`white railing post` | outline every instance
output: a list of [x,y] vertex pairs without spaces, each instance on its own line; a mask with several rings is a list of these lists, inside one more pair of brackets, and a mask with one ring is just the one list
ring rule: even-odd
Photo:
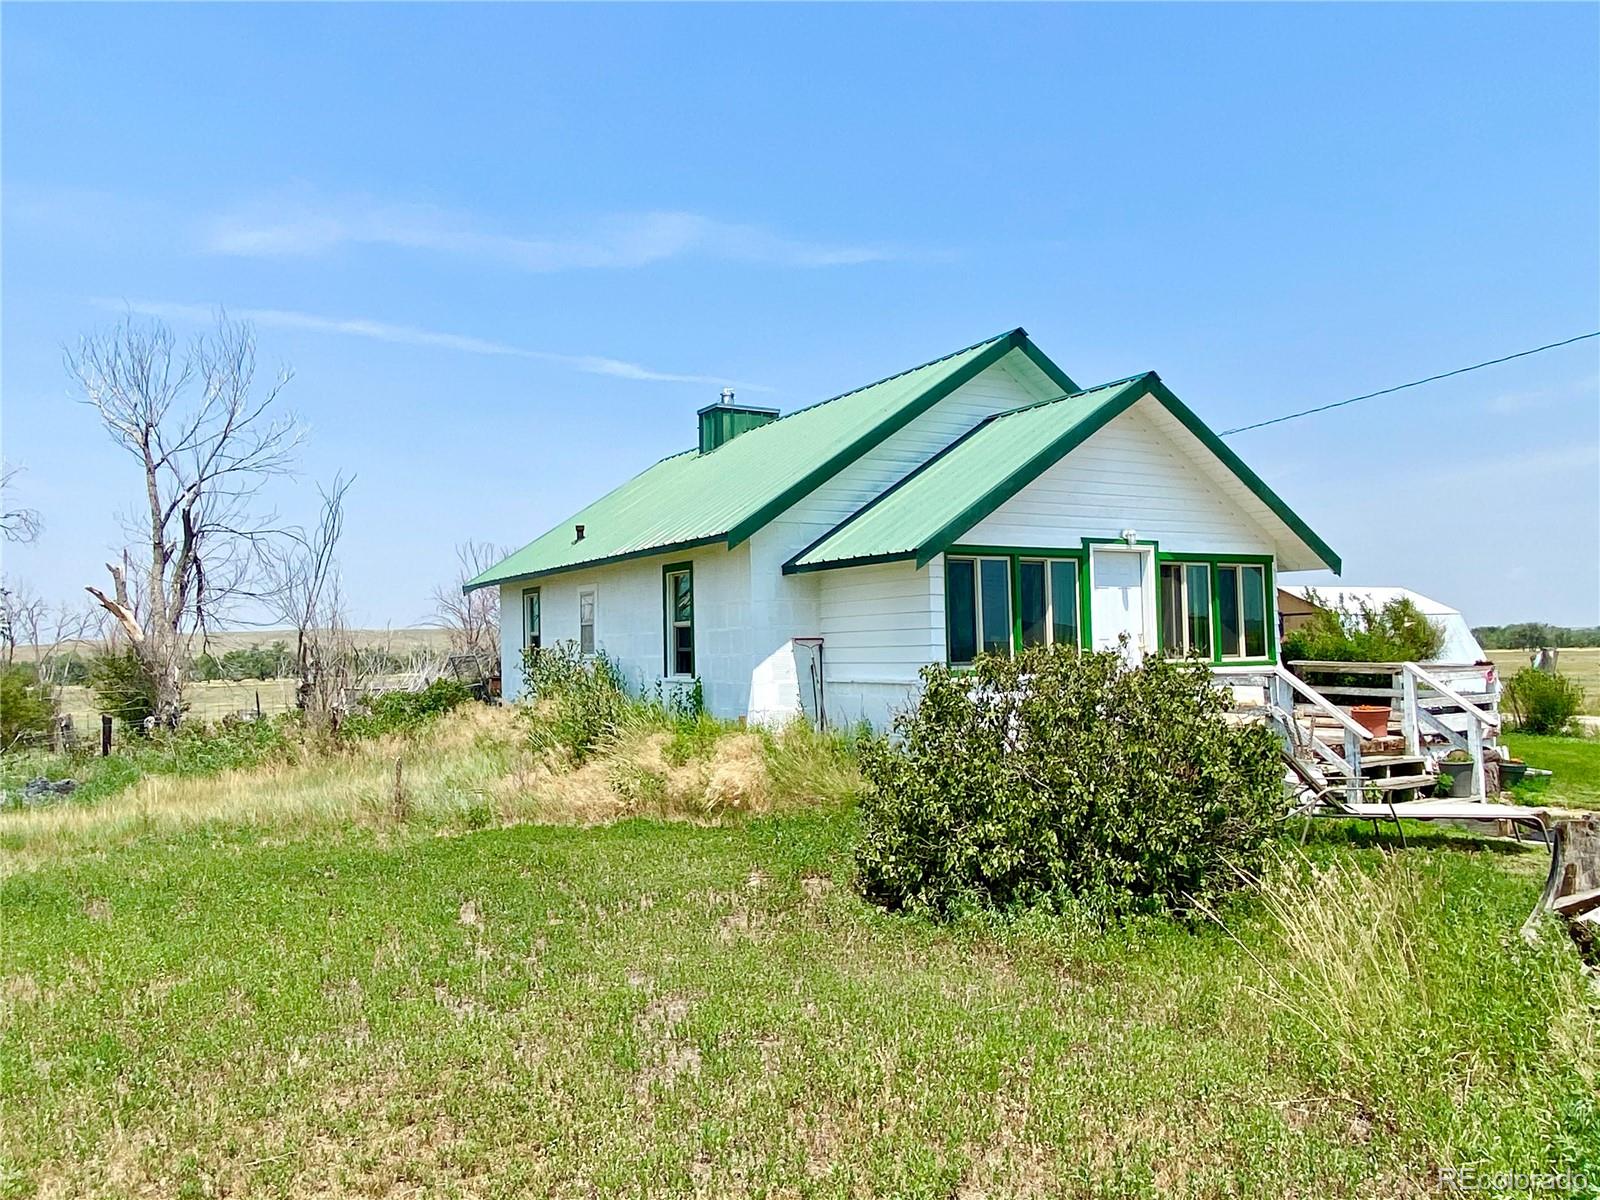
[[1361,739],[1355,734],[1346,729],[1344,737],[1345,758],[1348,772],[1347,799],[1350,804],[1357,804],[1363,801],[1363,795],[1361,773]]
[[1419,756],[1421,752],[1421,740],[1420,725],[1417,711],[1418,705],[1417,680],[1410,670],[1403,668],[1400,674],[1402,701],[1401,720],[1407,755]]
[[1470,751],[1472,758],[1472,785],[1474,799],[1486,800],[1486,788],[1483,735],[1483,726],[1478,720],[1469,721],[1468,732]]

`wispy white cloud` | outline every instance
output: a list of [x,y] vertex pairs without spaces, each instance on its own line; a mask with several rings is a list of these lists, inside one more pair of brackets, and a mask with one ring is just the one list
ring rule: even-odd
[[1562,385],[1530,390],[1513,391],[1494,394],[1484,401],[1484,408],[1492,414],[1503,416],[1517,415],[1535,409],[1547,407],[1578,398],[1591,399],[1600,387],[1600,378],[1590,375]]
[[[598,355],[562,353],[530,349],[482,338],[362,318],[337,318],[290,310],[263,308],[229,308],[229,315],[261,327],[356,337],[392,343],[436,348],[478,355],[511,357],[551,363],[589,374],[646,382],[688,383],[722,387],[736,382],[720,376],[658,371],[633,362]],[[94,298],[96,307],[177,322],[206,323],[214,319],[217,309],[208,305],[147,300],[118,300]],[[765,391],[769,389],[747,383],[738,385],[748,391]]]
[[901,256],[883,246],[837,244],[792,238],[757,225],[728,222],[688,211],[655,211],[611,216],[551,234],[523,235],[488,230],[470,218],[431,206],[402,206],[355,202],[310,202],[302,200],[250,206],[210,221],[201,231],[201,248],[210,253],[254,257],[316,256],[346,246],[381,246],[493,261],[532,272],[637,268],[673,259],[694,256],[720,260],[806,268],[862,264]]

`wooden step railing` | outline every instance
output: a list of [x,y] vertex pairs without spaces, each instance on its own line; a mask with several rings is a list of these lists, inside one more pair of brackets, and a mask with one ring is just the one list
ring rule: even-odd
[[[1375,736],[1352,719],[1350,715],[1310,685],[1281,666],[1264,667],[1213,667],[1213,677],[1227,686],[1262,687],[1266,698],[1262,713],[1285,746],[1285,752],[1311,786],[1324,794],[1337,791],[1340,781],[1329,777],[1330,771],[1343,777],[1343,789],[1350,804],[1362,801],[1362,747]],[[1316,735],[1316,714],[1333,721],[1342,733],[1342,744],[1338,750]],[[1310,715],[1302,726],[1296,696],[1303,700]]]
[[[1346,674],[1390,675],[1391,687],[1338,685],[1326,691],[1372,703],[1386,700],[1398,713],[1407,756],[1421,760],[1424,772],[1436,775],[1439,761],[1452,749],[1465,750],[1472,764],[1472,799],[1487,799],[1486,752],[1495,744],[1500,726],[1497,688],[1472,699],[1439,677],[1446,672],[1412,663],[1296,663],[1296,667]],[[1365,784],[1362,768],[1364,747],[1375,738],[1326,694],[1281,665],[1273,667],[1215,667],[1212,672],[1217,681],[1234,687],[1261,687],[1265,702],[1260,711],[1281,738],[1297,772],[1310,786],[1330,795],[1342,790],[1350,802],[1360,802]],[[1336,739],[1333,745],[1318,734],[1331,724]],[[1449,668],[1449,673],[1462,674],[1465,668]]]
[[[1402,664],[1401,688],[1402,692],[1401,720],[1408,753],[1422,755],[1424,729],[1443,738],[1452,748],[1467,751],[1472,765],[1472,798],[1486,800],[1485,733],[1491,745],[1502,723],[1498,711],[1481,708],[1445,684],[1417,663]],[[1468,718],[1465,737],[1445,722],[1425,702],[1423,688],[1429,689],[1458,708]]]

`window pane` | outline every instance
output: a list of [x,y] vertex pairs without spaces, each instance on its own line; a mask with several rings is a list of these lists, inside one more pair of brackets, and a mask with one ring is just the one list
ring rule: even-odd
[[1046,593],[1046,563],[1036,560],[1024,560],[1019,563],[1022,639],[1024,647],[1047,645],[1048,635]]
[[525,639],[526,645],[537,648],[540,644],[541,628],[541,594],[538,588],[525,593],[525,608],[526,612]]
[[1238,568],[1233,566],[1223,566],[1218,568],[1216,573],[1221,626],[1222,656],[1227,657],[1241,657],[1241,634],[1238,607],[1239,593]]
[[595,647],[594,628],[595,606],[595,597],[593,592],[584,592],[579,595],[580,623],[579,649],[581,654],[593,654]]
[[1210,568],[1204,564],[1187,564],[1185,568],[1186,576],[1187,644],[1189,653],[1208,659],[1213,657],[1211,600],[1210,591]]
[[689,676],[694,673],[693,658],[692,629],[689,625],[676,625],[673,632],[674,640],[674,675]]
[[983,559],[980,563],[982,630],[982,649],[986,654],[1009,654],[1012,642],[1012,622],[1010,598],[1009,560]]
[[692,576],[687,572],[677,572],[670,575],[673,610],[673,619],[677,621],[687,621],[692,619],[692,591],[691,584]]
[[1056,645],[1079,646],[1077,564],[1072,560],[1054,560],[1050,563],[1052,619],[1052,640]]
[[1187,650],[1183,617],[1183,568],[1181,564],[1163,564],[1160,569],[1160,600],[1162,645],[1166,653],[1173,656],[1183,656]]
[[975,658],[977,644],[975,598],[975,563],[969,559],[948,559],[946,563],[947,644],[949,661],[953,663],[971,662]]
[[1264,569],[1259,566],[1243,566],[1241,570],[1241,584],[1244,606],[1245,655],[1254,658],[1264,658],[1267,654],[1266,614],[1264,580]]

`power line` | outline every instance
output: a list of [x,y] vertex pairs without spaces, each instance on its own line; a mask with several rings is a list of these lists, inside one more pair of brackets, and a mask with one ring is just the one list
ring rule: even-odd
[[1229,436],[1311,415],[1429,383],[1568,345],[1591,338],[1600,337],[1599,330],[1460,368],[1366,394],[1222,431],[1219,436]]

